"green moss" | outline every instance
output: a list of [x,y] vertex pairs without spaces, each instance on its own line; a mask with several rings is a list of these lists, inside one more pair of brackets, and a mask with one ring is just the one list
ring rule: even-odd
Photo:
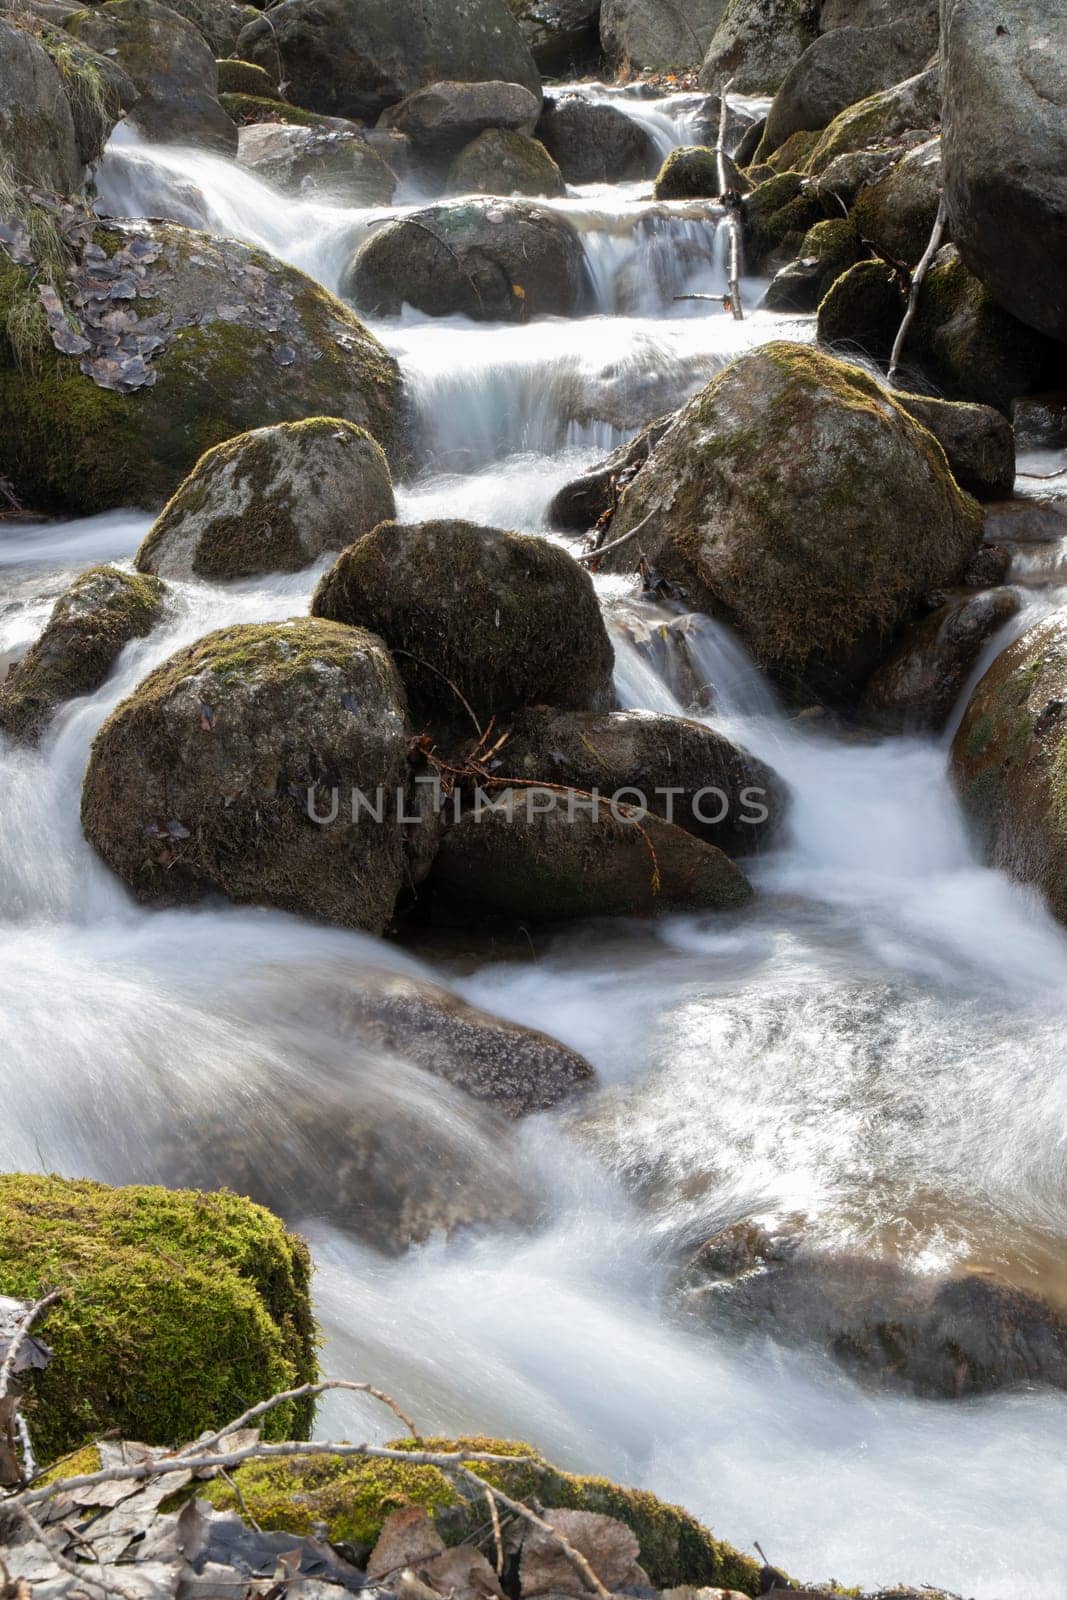
[[449,170],[447,188],[450,193],[459,194],[475,193],[504,195],[517,194],[552,197],[563,196],[566,187],[559,168],[545,146],[538,140],[509,129],[490,129],[483,132],[460,152]]
[[721,192],[717,154],[713,149],[699,146],[684,146],[673,149],[664,162],[656,179],[654,189],[655,199],[672,200],[692,198],[716,198]]
[[1062,371],[1062,347],[1019,322],[995,302],[983,284],[968,271],[955,251],[938,258],[924,280],[918,300],[916,316],[906,344],[906,356],[917,362],[940,387],[947,397],[975,401],[1007,409],[1013,398],[1059,382]]
[[218,89],[220,100],[224,95],[236,98],[250,97],[258,101],[267,101],[277,106],[282,103],[282,97],[269,73],[261,66],[238,59],[225,59],[217,62],[218,76]]
[[775,173],[795,172],[804,174],[808,169],[808,161],[821,136],[819,131],[805,130],[797,130],[768,156],[767,163]]
[[746,251],[754,263],[761,261],[773,251],[792,247],[795,254],[808,230],[827,215],[824,201],[806,186],[803,176],[796,172],[783,172],[759,185],[744,200]]
[[261,94],[255,95],[244,92],[220,92],[218,98],[225,111],[238,125],[268,122],[278,122],[307,127],[328,129],[334,125],[329,117],[305,110],[276,98],[269,98]]
[[821,343],[854,349],[878,361],[888,361],[906,306],[906,299],[897,275],[882,260],[859,261],[837,276],[825,291],[818,310],[818,336]]
[[[0,1174],[0,1293],[30,1299],[59,1284],[71,1292],[50,1310],[40,1332],[55,1351],[51,1365],[34,1376],[27,1409],[38,1455],[46,1462],[113,1427],[130,1439],[169,1444],[189,1440],[280,1389],[311,1381],[316,1375],[315,1336],[308,1289],[310,1266],[306,1247],[266,1210],[234,1195],[171,1191],[154,1187],[114,1188],[80,1179]],[[306,1436],[314,1409],[305,1402],[278,1408],[264,1423],[268,1437]]]
[[994,725],[992,717],[987,713],[979,717],[970,731],[968,739],[968,750],[970,755],[976,757],[981,755],[987,747],[993,734]]

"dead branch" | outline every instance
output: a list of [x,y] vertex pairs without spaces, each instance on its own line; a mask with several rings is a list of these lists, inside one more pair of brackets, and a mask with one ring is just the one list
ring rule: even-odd
[[[48,1540],[45,1530],[25,1504],[16,1501],[13,1508],[30,1532],[32,1536],[47,1552],[49,1559],[64,1572],[89,1588],[99,1590],[103,1595],[116,1594],[123,1600],[142,1600],[139,1596],[115,1582],[110,1572],[99,1578],[94,1578],[86,1570],[87,1563],[70,1560]],[[102,1566],[94,1554],[93,1565]]]
[[655,512],[650,512],[638,524],[614,541],[578,555],[575,559],[580,563],[595,562],[604,555],[622,546],[638,534],[652,518]]
[[727,96],[734,80],[730,78],[720,88],[720,117],[716,150],[720,199],[726,210],[730,232],[729,265],[728,269],[730,309],[735,320],[744,320],[740,291],[740,272],[741,252],[740,219],[738,202],[727,180],[725,143],[728,111]]
[[930,264],[940,247],[947,217],[945,196],[942,190],[934,224],[926,249],[913,274],[906,310],[893,346],[888,373],[888,383],[891,388],[898,387],[899,366],[907,334],[915,315],[920,291]]
[[0,1365],[0,1400],[6,1396],[18,1353],[33,1323],[42,1312],[66,1293],[65,1289],[61,1287],[50,1291],[30,1306],[20,1320],[3,1361]]
[[491,1495],[508,1509],[538,1528],[554,1540],[587,1587],[603,1600],[610,1600],[610,1593],[599,1579],[586,1557],[558,1530],[521,1502],[514,1500],[467,1468],[457,1464],[452,1469],[455,1475]]
[[701,293],[693,292],[673,296],[674,302],[685,301],[709,301],[724,304],[731,298],[725,294]]
[[488,1504],[492,1526],[496,1559],[495,1567],[498,1577],[503,1577],[505,1559],[500,1520],[495,1497],[490,1488],[486,1487],[485,1493]]
[[248,1426],[282,1404],[319,1396],[324,1393],[338,1390],[367,1393],[387,1406],[404,1425],[413,1439],[417,1441],[421,1439],[413,1422],[392,1397],[368,1383],[337,1379],[331,1379],[310,1383],[291,1390],[280,1392],[252,1407],[214,1433],[183,1447],[177,1454],[180,1458],[195,1453],[202,1454],[213,1448],[228,1435]]

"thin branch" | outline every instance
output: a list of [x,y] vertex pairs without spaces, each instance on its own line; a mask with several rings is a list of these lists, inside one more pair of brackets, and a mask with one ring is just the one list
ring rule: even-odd
[[480,741],[484,736],[483,730],[470,704],[455,684],[442,672],[427,661],[402,648],[393,648],[392,654],[403,656],[413,661],[419,666],[425,668],[433,673],[444,681],[463,705],[474,726]]
[[61,1287],[51,1291],[30,1306],[20,1320],[3,1361],[0,1365],[0,1400],[6,1396],[17,1355],[33,1323],[42,1312],[57,1300],[66,1294],[66,1289]]
[[594,562],[606,554],[617,549],[629,541],[642,531],[655,513],[651,511],[637,524],[617,539],[606,545],[602,545],[590,551],[582,553],[574,558],[580,563]]
[[485,1492],[491,1519],[496,1557],[496,1570],[498,1577],[502,1577],[504,1569],[504,1552],[499,1514],[497,1508],[496,1500],[490,1488],[486,1486]]
[[744,320],[740,289],[741,242],[738,206],[727,181],[725,141],[727,126],[727,95],[734,82],[733,77],[722,85],[720,92],[720,119],[716,150],[720,198],[726,209],[730,234],[729,265],[728,270],[731,310],[735,321]]
[[892,349],[887,381],[891,388],[896,388],[901,358],[907,334],[915,315],[922,285],[929,267],[940,246],[946,222],[947,212],[945,195],[942,191],[934,224],[927,247],[913,274],[906,310]]
[[177,1455],[183,1457],[195,1452],[201,1454],[212,1448],[228,1435],[248,1426],[282,1404],[318,1396],[329,1391],[339,1390],[368,1393],[389,1407],[403,1424],[413,1439],[419,1442],[421,1438],[412,1420],[389,1395],[367,1383],[338,1379],[328,1379],[278,1393],[250,1408],[216,1432],[183,1447]]
[[558,1543],[565,1556],[588,1588],[599,1596],[601,1600],[610,1600],[610,1592],[599,1579],[586,1557],[558,1530],[521,1502],[512,1499],[502,1491],[462,1465],[456,1465],[450,1470],[474,1486],[489,1493],[508,1509],[538,1528]]
[[[50,1560],[64,1572],[88,1587],[100,1590],[105,1596],[113,1593],[125,1600],[141,1600],[141,1598],[122,1586],[108,1572],[102,1578],[94,1578],[86,1570],[87,1563],[72,1561],[50,1543],[45,1530],[23,1502],[15,1500],[13,1508],[30,1531],[34,1539],[42,1545]],[[105,1570],[94,1553],[93,1564]]]
[[263,1531],[261,1525],[250,1510],[242,1490],[234,1478],[224,1469],[219,1469],[219,1475],[228,1486],[233,1494],[243,1518],[258,1534]]

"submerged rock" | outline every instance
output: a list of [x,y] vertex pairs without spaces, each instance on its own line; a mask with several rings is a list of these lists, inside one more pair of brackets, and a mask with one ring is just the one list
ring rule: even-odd
[[545,540],[452,520],[411,525],[383,524],[347,549],[321,581],[312,602],[312,614],[379,633],[396,657],[416,715],[471,731],[464,699],[481,724],[528,704],[551,704],[569,710],[610,705],[613,653],[590,577],[562,548]]
[[[612,540],[643,524],[641,535],[603,558],[610,571],[634,571],[643,557],[670,583],[681,587],[693,605],[738,627],[759,663],[794,694],[841,704],[854,699],[898,628],[920,614],[926,594],[957,581],[981,541],[981,515],[974,501],[957,487],[939,445],[867,373],[803,346],[771,343],[731,364],[683,409],[625,495],[609,530]],[[893,484],[892,496],[871,491],[874,481]]]
[[655,144],[646,129],[615,106],[594,102],[580,94],[563,92],[547,96],[536,130],[537,135],[558,165],[568,184],[616,183],[653,176],[659,163]]
[[[400,680],[381,640],[363,631],[307,618],[288,622],[226,628],[179,652],[149,675],[106,721],[93,743],[82,795],[82,823],[87,838],[139,899],[164,904],[183,903],[217,891],[238,902],[265,904],[380,934],[389,921],[405,874],[402,833],[392,802],[408,783],[406,706]],[[353,789],[372,796],[380,785],[391,805],[383,823],[348,803]]]
[[[601,40],[606,55],[614,66],[656,70],[700,67],[726,6],[726,0],[674,0],[667,6],[660,0],[603,0],[600,15]],[[718,81],[710,87],[718,89]]]
[[436,206],[398,219],[376,229],[356,253],[343,279],[342,291],[369,315],[397,315],[406,303],[431,315],[465,314],[475,320],[521,322],[542,315],[570,316],[577,313],[586,293],[585,255],[577,230],[561,215],[531,202],[474,199]]
[[519,132],[506,130],[488,130],[472,141],[456,158],[449,170],[447,188],[453,194],[519,195],[552,198],[562,196],[566,189],[560,170],[542,143]]
[[[177,1192],[157,1187],[121,1187],[41,1175],[1,1174],[0,1179],[0,1293],[32,1300],[58,1279],[70,1290],[42,1319],[38,1329],[53,1349],[53,1360],[31,1378],[33,1443],[45,1463],[114,1429],[127,1438],[167,1445],[224,1425],[251,1403],[317,1378],[316,1335],[309,1295],[310,1262],[306,1246],[266,1211],[235,1194]],[[284,1404],[263,1419],[267,1438],[307,1437],[315,1405],[305,1400]]]
[[99,566],[83,572],[58,599],[42,634],[10,672],[0,688],[0,731],[21,739],[35,740],[54,711],[66,701],[92,692],[103,683],[126,643],[149,633],[161,615],[164,589],[157,579],[131,576],[112,566]]
[[292,194],[328,200],[347,206],[386,206],[393,200],[397,177],[360,130],[344,131],[333,128],[314,128],[267,122],[243,126],[239,132],[238,161],[259,177]]
[[995,660],[976,687],[952,747],[952,777],[987,863],[1042,891],[1059,920],[1067,921],[1067,662],[1067,629],[1064,612],[1057,612],[1024,633]]
[[540,78],[519,27],[505,0],[428,0],[405,13],[403,28],[398,28],[395,0],[283,0],[269,15],[249,24],[238,37],[240,55],[271,70],[280,56],[285,65],[289,98],[311,110],[374,121],[381,112],[418,88],[444,80],[478,83],[500,81],[540,93]]
[[1013,589],[1001,588],[957,599],[940,608],[910,632],[867,684],[861,703],[861,712],[878,726],[891,731],[939,732],[948,722],[972,671],[989,641],[1020,609],[1021,599]]
[[362,429],[336,418],[315,418],[299,423],[284,423],[238,435],[207,452],[180,486],[143,541],[135,559],[139,570],[170,578],[202,577],[225,580],[302,569],[328,550],[339,550],[396,513],[389,466],[379,445]]
[[519,83],[491,81],[487,82],[437,82],[416,90],[382,113],[378,125],[402,132],[420,153],[441,161],[453,156],[478,135],[491,129],[532,133],[541,109],[541,96]]
[[11,164],[20,181],[65,194],[76,193],[81,187],[83,171],[71,109],[59,72],[39,42],[7,16],[0,16],[0,150]]

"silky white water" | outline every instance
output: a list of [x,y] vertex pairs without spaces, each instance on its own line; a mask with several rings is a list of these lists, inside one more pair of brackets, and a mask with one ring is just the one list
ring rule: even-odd
[[[685,1504],[721,1535],[806,1577],[855,1583],[932,1582],[984,1600],[1025,1600],[1067,1567],[1067,1396],[1041,1389],[951,1405],[865,1392],[822,1358],[766,1339],[741,1344],[684,1319],[670,1306],[670,1278],[690,1246],[746,1215],[800,1215],[827,1241],[899,1253],[916,1265],[987,1264],[1063,1302],[1067,1202],[1064,1169],[1067,938],[1035,897],[975,862],[947,777],[944,741],[846,742],[787,718],[738,643],[717,624],[698,626],[690,649],[717,702],[710,722],[769,762],[793,789],[787,837],[749,867],[759,898],[743,913],[576,927],[507,962],[436,944],[432,961],[368,937],[217,903],[175,913],[137,908],[81,840],[77,807],[89,743],[102,718],[159,660],[218,625],[303,612],[319,570],[229,586],[173,585],[163,626],[128,648],[102,690],[61,710],[39,750],[0,749],[0,1167],[166,1181],[186,1132],[225,1116],[235,1145],[265,1143],[288,1216],[312,1237],[329,1372],[372,1380],[397,1394],[426,1430],[489,1432],[527,1438],[563,1464],[643,1484]],[[809,337],[810,327],[757,313],[739,325],[705,302],[679,307],[671,291],[625,314],[609,294],[651,215],[668,244],[704,226],[708,251],[693,269],[714,276],[715,225],[631,195],[570,198],[600,284],[596,315],[517,329],[407,317],[377,330],[399,359],[414,407],[420,471],[398,494],[402,516],[458,515],[533,531],[558,486],[653,414],[675,404],[739,349],[770,336]],[[388,1260],[301,1210],[302,1176],[316,1151],[291,1143],[285,1105],[336,1091],[420,1118],[420,1148],[529,1189],[541,1208],[531,1229],[487,1229]],[[495,1012],[550,1031],[589,1056],[601,1083],[591,1098],[508,1131],[435,1081],[381,1062],[311,998],[323,982],[341,991],[366,964],[426,972]],[[366,217],[286,203],[226,161],[131,146],[141,168],[125,199],[155,214],[192,182],[215,225],[273,250],[332,284]],[[0,661],[26,648],[70,574],[97,560],[130,558],[149,519],[120,512],[82,523],[0,528]],[[637,604],[619,580],[603,582],[623,705],[687,710],[631,640]],[[321,1435],[388,1436],[391,1426],[358,1400],[333,1398],[320,1415]],[[1046,583],[1028,590],[1016,631],[1057,598]]]

